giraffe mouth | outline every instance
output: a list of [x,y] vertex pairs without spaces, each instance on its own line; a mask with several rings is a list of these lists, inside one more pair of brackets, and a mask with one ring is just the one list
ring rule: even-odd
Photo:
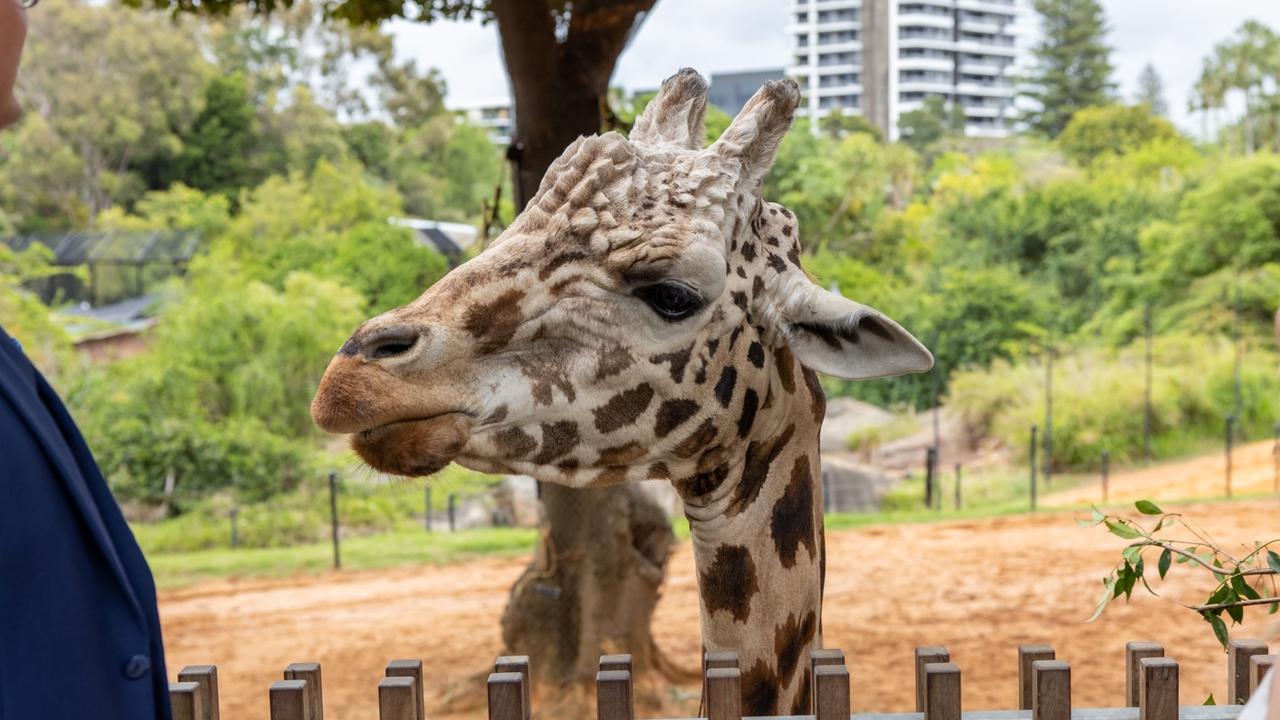
[[468,442],[471,432],[471,420],[462,412],[451,412],[427,417],[395,421],[351,434],[351,447],[369,466],[381,472],[408,477],[421,477],[431,475],[442,469],[460,454]]

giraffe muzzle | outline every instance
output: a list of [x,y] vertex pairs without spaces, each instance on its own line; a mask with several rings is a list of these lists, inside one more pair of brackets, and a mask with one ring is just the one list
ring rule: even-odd
[[471,420],[462,413],[449,413],[428,418],[395,422],[358,432],[351,436],[351,447],[368,465],[381,472],[408,477],[419,477],[432,475],[445,467],[461,453],[470,438]]

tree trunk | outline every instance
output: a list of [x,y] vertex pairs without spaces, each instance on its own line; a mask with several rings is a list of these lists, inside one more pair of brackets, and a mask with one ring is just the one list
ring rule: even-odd
[[666,560],[674,539],[669,519],[643,491],[634,485],[578,490],[546,484],[541,493],[547,517],[535,560],[516,583],[502,620],[503,641],[512,653],[531,656],[531,668],[539,681],[560,685],[593,678],[602,654],[630,652],[637,674],[656,665],[650,626],[664,574]]
[[[594,678],[600,654],[631,653],[636,672],[662,663],[654,650],[650,626],[674,535],[667,517],[648,495],[633,486],[578,490],[543,483],[539,491],[545,512],[536,558],[514,587],[502,621],[504,642],[511,653],[530,655],[532,671],[539,680],[559,685]],[[505,63],[513,87],[515,123],[512,152],[515,207],[522,209],[534,195],[549,165],[579,136],[593,134],[601,128],[609,80],[624,45],[656,0],[579,0],[560,27],[546,3],[529,0],[493,0],[491,7],[499,26]]]

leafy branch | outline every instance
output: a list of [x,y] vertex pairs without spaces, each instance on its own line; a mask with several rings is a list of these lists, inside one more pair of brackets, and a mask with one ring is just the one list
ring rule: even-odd
[[1209,535],[1189,522],[1180,513],[1166,513],[1150,500],[1141,500],[1134,504],[1140,515],[1156,520],[1150,527],[1138,520],[1103,513],[1094,506],[1091,519],[1080,521],[1082,525],[1104,526],[1112,534],[1132,542],[1123,549],[1120,562],[1103,580],[1104,590],[1089,621],[1093,621],[1103,613],[1110,601],[1124,595],[1127,602],[1139,581],[1153,595],[1159,595],[1147,581],[1147,556],[1156,555],[1155,568],[1160,580],[1164,580],[1174,564],[1211,575],[1215,582],[1203,603],[1184,606],[1196,612],[1210,624],[1217,639],[1226,648],[1229,636],[1224,614],[1236,625],[1243,621],[1245,606],[1267,606],[1269,615],[1280,611],[1280,595],[1277,591],[1277,580],[1280,576],[1280,538],[1255,543],[1247,554],[1237,558]]

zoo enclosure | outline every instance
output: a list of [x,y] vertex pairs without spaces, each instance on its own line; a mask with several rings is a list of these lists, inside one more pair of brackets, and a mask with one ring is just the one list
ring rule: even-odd
[[[1125,707],[1073,710],[1071,702],[1071,667],[1048,645],[1020,645],[1017,652],[1019,709],[962,712],[960,669],[943,646],[918,647],[915,651],[915,713],[851,713],[849,673],[841,650],[813,650],[806,670],[812,701],[805,714],[787,717],[821,720],[1110,720],[1233,720],[1280,656],[1270,654],[1267,644],[1256,640],[1232,640],[1227,648],[1226,705],[1179,705],[1178,664],[1155,642],[1128,642],[1125,654]],[[271,720],[324,720],[321,667],[316,663],[294,663],[284,669],[284,679],[271,684],[267,693]],[[424,674],[421,660],[392,660],[377,687],[380,720],[424,720],[428,715],[424,700]],[[531,720],[529,657],[525,656],[499,656],[487,681],[488,720]],[[712,651],[703,657],[704,717],[713,720],[742,720],[742,684],[737,654]],[[219,720],[217,667],[205,665],[185,667],[169,687],[174,720]],[[602,656],[596,678],[597,720],[636,720],[632,679],[632,664],[630,655]]]

